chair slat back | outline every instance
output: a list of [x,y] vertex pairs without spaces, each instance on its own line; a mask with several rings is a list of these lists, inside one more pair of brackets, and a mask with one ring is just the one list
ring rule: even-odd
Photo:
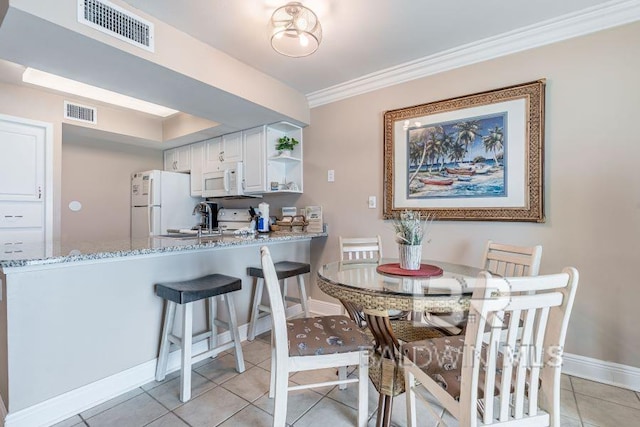
[[288,357],[288,340],[286,326],[286,317],[284,305],[276,272],[269,250],[266,246],[261,246],[261,263],[266,287],[269,299],[272,321],[272,338],[275,344],[276,358],[277,363],[281,363],[285,364]]
[[[512,279],[492,277],[488,272],[481,273],[470,306],[465,342],[460,401],[461,407],[460,425],[477,425],[479,415],[485,425],[523,419],[523,425],[528,425],[525,420],[537,417],[543,419],[551,413],[559,426],[560,359],[566,335],[566,330],[577,287],[578,275],[575,269],[567,268],[560,274]],[[483,349],[487,324],[490,328],[488,341]],[[542,399],[538,399],[540,383]],[[524,322],[521,328],[520,319]]]
[[542,251],[542,246],[540,245],[530,247],[516,246],[497,243],[488,240],[484,255],[483,268],[493,274],[505,277],[532,276],[538,276]]
[[351,238],[340,237],[340,261],[365,262],[378,262],[382,257],[382,247],[381,238],[379,235],[375,237]]

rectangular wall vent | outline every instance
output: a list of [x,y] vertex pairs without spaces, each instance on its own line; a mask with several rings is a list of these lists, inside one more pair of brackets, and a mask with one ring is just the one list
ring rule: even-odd
[[76,103],[65,101],[64,104],[64,118],[73,120],[80,121],[87,123],[97,124],[97,112],[96,108],[80,105]]
[[84,24],[136,46],[152,52],[154,51],[154,27],[152,23],[106,0],[78,0],[78,22]]

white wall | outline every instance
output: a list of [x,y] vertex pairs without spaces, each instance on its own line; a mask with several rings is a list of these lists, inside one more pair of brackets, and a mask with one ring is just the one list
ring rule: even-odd
[[[640,335],[635,316],[639,294],[635,269],[640,260],[640,180],[637,176],[640,144],[634,121],[640,116],[640,91],[638,43],[640,36],[640,22],[628,25],[401,84],[312,109],[312,123],[305,131],[305,193],[300,200],[301,205],[322,204],[331,234],[325,245],[313,245],[312,259],[327,262],[338,259],[338,236],[382,235],[386,256],[397,256],[391,224],[382,220],[383,176],[383,115],[385,111],[498,88],[543,78],[547,79],[545,145],[545,199],[546,223],[466,222],[441,221],[433,225],[430,244],[424,246],[424,258],[460,262],[479,266],[486,239],[522,245],[543,244],[541,273],[553,273],[568,265],[577,267],[580,272],[580,284],[565,349],[574,354],[640,367],[640,353],[637,349]],[[378,196],[378,209],[367,209],[368,195]],[[330,300],[316,287],[311,294],[313,298]],[[335,182],[327,183],[327,169],[335,169]]]

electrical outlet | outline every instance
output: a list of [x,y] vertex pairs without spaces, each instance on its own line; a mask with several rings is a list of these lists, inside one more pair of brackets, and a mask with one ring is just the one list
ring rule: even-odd
[[334,170],[328,170],[327,178],[328,182],[333,182],[335,181],[335,177]]
[[376,202],[377,204],[376,196],[369,196],[368,201],[368,206],[371,210],[372,209],[376,208]]

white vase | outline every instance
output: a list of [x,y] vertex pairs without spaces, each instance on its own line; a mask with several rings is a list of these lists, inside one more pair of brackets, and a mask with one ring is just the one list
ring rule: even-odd
[[292,151],[290,150],[280,150],[279,153],[280,156],[285,157],[291,157]]
[[400,268],[408,270],[419,270],[420,268],[422,252],[422,245],[402,245],[402,243],[399,247],[399,262]]

